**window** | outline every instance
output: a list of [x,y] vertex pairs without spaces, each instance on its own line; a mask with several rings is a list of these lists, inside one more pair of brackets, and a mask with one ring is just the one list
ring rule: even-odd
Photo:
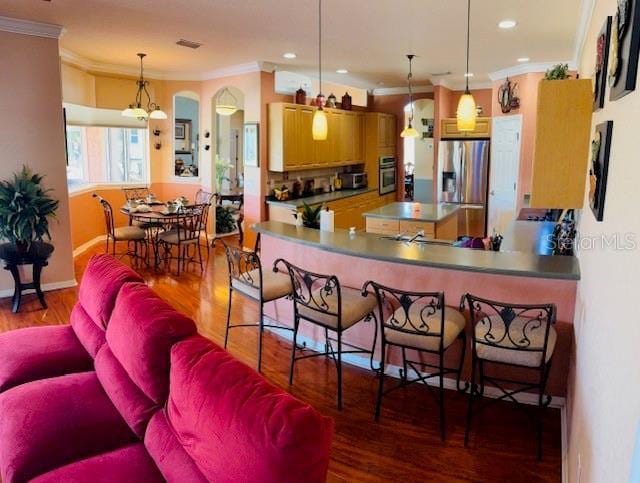
[[70,187],[91,183],[116,183],[123,184],[130,183],[135,184],[146,183],[148,179],[148,130],[135,128],[101,127],[67,125],[67,136],[68,164],[67,170],[68,182]]

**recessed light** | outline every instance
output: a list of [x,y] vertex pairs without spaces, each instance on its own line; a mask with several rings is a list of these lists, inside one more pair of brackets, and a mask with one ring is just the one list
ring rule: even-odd
[[295,53],[291,52],[286,52],[288,53],[284,53],[283,56],[286,59],[295,59],[297,57]]
[[500,21],[498,25],[500,29],[510,29],[514,28],[517,24],[518,23],[514,20],[510,19],[507,19]]
[[348,70],[346,69],[340,68],[342,69],[338,69],[337,68],[336,73],[341,74],[347,74],[348,72]]
[[530,60],[530,58],[528,57],[521,57],[517,59],[517,61],[522,63],[529,62]]
[[473,73],[469,72],[467,73],[466,74],[465,72],[464,77],[469,78],[473,77],[474,75]]

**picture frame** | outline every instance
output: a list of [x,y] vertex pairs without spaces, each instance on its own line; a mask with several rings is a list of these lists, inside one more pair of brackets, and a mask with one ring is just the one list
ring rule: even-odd
[[259,167],[259,122],[249,122],[244,124],[243,137],[243,158],[244,166],[253,167]]
[[640,0],[618,0],[617,12],[612,21],[611,47],[609,57],[608,80],[610,88],[610,101],[615,101],[634,91],[637,83],[638,68],[640,57]]
[[611,32],[613,17],[609,16],[606,19],[602,28],[596,39],[596,59],[593,77],[594,81],[594,91],[593,110],[594,112],[604,107],[607,79],[611,38]]
[[178,154],[186,154],[191,152],[191,138],[192,120],[188,119],[175,119],[174,127],[175,127],[174,141],[175,151]]
[[589,172],[589,204],[596,219],[599,222],[603,221],[607,185],[609,162],[611,148],[613,125],[613,121],[607,121],[596,126],[595,131],[594,138],[591,145],[592,164]]

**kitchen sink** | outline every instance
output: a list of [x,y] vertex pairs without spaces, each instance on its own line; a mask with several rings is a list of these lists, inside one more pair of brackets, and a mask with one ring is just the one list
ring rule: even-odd
[[428,239],[422,236],[409,236],[400,234],[393,236],[381,236],[380,239],[388,240],[393,241],[410,244],[413,243],[419,244],[432,245],[451,246],[451,242],[447,241],[440,240]]

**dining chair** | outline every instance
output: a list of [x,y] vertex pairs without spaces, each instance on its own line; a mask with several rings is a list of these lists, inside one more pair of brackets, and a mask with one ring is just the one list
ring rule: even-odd
[[[300,268],[281,258],[274,262],[274,271],[283,270],[289,274],[291,280],[294,312],[294,328],[289,379],[289,384],[293,384],[294,366],[297,360],[323,356],[332,358],[336,365],[337,373],[337,406],[340,411],[343,407],[342,388],[342,355],[347,354],[369,354],[371,366],[377,335],[377,325],[374,325],[374,340],[372,349],[363,348],[344,341],[344,332],[362,320],[369,321],[375,318],[376,299],[373,295],[364,293],[359,289],[343,287],[336,276],[316,273]],[[325,352],[308,354],[295,356],[298,349],[297,336],[301,320],[320,327],[325,332]],[[329,331],[335,334],[335,339],[329,337]],[[336,341],[336,349],[332,346]],[[344,345],[348,350],[343,350]]]
[[207,227],[208,223],[208,219],[211,207],[214,202],[216,196],[215,193],[208,192],[200,188],[196,193],[194,203],[197,205],[201,205],[206,207],[206,208],[203,214],[202,223],[202,230],[204,230],[205,238],[206,242],[207,256],[210,252],[210,240],[209,242]]
[[[445,296],[443,292],[419,292],[402,290],[388,287],[373,281],[367,281],[363,287],[363,293],[373,292],[377,300],[381,339],[380,367],[375,415],[375,421],[379,420],[383,396],[391,392],[417,382],[425,385],[432,394],[439,408],[440,430],[441,440],[445,441],[445,401],[444,376],[448,374],[456,374],[457,389],[462,392],[466,391],[468,384],[461,385],[460,379],[466,350],[465,317],[458,309],[445,306]],[[398,347],[402,356],[402,369],[400,369],[400,382],[392,387],[384,390],[385,368],[388,352],[391,347]],[[445,352],[459,340],[460,352],[457,368],[445,368]],[[419,360],[412,360],[407,357],[407,350],[417,351]],[[438,358],[435,364],[421,354],[433,354]],[[437,391],[428,383],[431,378],[437,378],[438,384]],[[437,372],[425,373],[422,369],[437,369]],[[409,378],[409,368],[414,372],[415,378]]]
[[[257,371],[261,372],[263,338],[264,328],[280,329],[291,331],[291,328],[277,325],[264,323],[264,304],[291,295],[292,289],[289,274],[276,273],[272,270],[263,270],[259,255],[254,251],[245,250],[241,247],[234,247],[222,241],[228,262],[229,282],[229,295],[224,344],[226,350],[230,329],[241,327],[259,327],[258,344]],[[232,297],[235,292],[259,303],[259,316],[258,323],[250,323],[230,324]]]
[[[202,273],[204,270],[203,261],[200,243],[200,237],[202,229],[202,220],[206,207],[202,205],[194,205],[187,208],[181,208],[172,220],[175,222],[172,228],[159,234],[157,238],[158,246],[164,248],[163,257],[167,266],[169,265],[171,259],[177,260],[177,275],[180,275],[181,268],[185,271],[187,262],[192,262],[194,258],[190,255],[188,250],[190,246],[195,246],[198,257],[198,262]],[[177,249],[176,257],[172,255],[172,251],[175,246]]]
[[150,189],[146,186],[141,187],[122,188],[126,201],[134,200],[145,199],[151,194]]
[[[127,242],[127,251],[119,255],[119,257],[126,255],[136,259],[147,261],[148,253],[147,235],[144,229],[137,226],[116,227],[112,207],[108,201],[96,193],[93,193],[92,197],[97,198],[102,207],[105,218],[106,226],[106,253],[109,253],[109,246],[111,241],[112,249],[112,255],[116,257],[116,242]],[[132,242],[134,246],[134,251],[129,250]],[[144,247],[144,257],[141,253]]]
[[[544,394],[557,338],[557,333],[554,327],[556,320],[556,304],[515,304],[484,299],[470,294],[464,294],[461,300],[461,309],[466,304],[469,308],[473,330],[471,390],[469,394],[467,421],[465,435],[465,446],[468,445],[469,437],[476,399],[484,395],[485,387],[488,384],[500,391],[501,396],[482,403],[475,411],[479,412],[497,401],[507,400],[520,405],[515,396],[526,391],[536,390],[537,395],[537,406],[533,414],[526,412],[535,421],[537,434],[537,459],[542,460],[542,436],[544,411],[551,401],[551,397]],[[509,378],[485,373],[485,364],[495,367],[505,367],[510,368]],[[518,368],[524,378],[516,379],[514,368]],[[523,404],[525,411],[528,406]]]

